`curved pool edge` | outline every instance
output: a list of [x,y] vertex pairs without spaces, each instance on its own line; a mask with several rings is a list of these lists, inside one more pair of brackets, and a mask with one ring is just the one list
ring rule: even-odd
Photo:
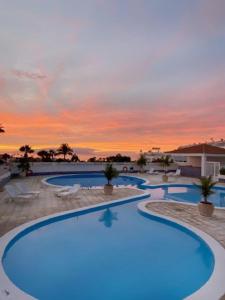
[[[21,225],[16,227],[5,234],[0,238],[0,300],[37,300],[37,299],[18,288],[9,278],[5,272],[3,266],[2,261],[4,257],[5,252],[12,241],[19,235],[24,231],[39,224],[39,223],[51,221],[59,219],[64,216],[71,215],[78,212],[83,212],[88,211],[92,209],[99,208],[103,208],[109,206],[113,204],[120,204],[132,201],[146,199],[144,198],[149,198],[150,194],[148,191],[143,193],[135,196],[122,198],[117,200],[107,201],[103,202],[93,205],[87,206],[77,209],[69,210],[58,213],[56,213],[27,222]],[[133,187],[128,187],[139,191],[140,189]]]
[[171,200],[146,200],[138,203],[138,208],[141,212],[166,220],[179,225],[191,231],[195,234],[207,244],[212,252],[214,256],[215,265],[212,273],[207,282],[199,289],[192,294],[185,298],[185,300],[203,300],[208,299],[219,300],[225,293],[224,279],[225,277],[225,248],[217,241],[212,237],[203,231],[197,228],[175,218],[169,217],[162,214],[156,213],[145,207],[149,203],[171,203]]
[[[47,186],[57,188],[62,186],[60,185],[53,184],[48,182],[49,179],[51,179],[59,177],[75,176],[79,176],[81,174],[72,173],[70,174],[62,174],[50,176],[44,177],[41,181],[42,186],[45,187]],[[142,186],[146,186],[151,183],[147,180],[148,179],[137,176],[129,175],[126,173],[121,173],[120,175],[125,177],[135,178],[143,181],[144,182],[140,185]],[[92,174],[93,176],[93,173],[92,173],[87,172],[81,175],[88,174]],[[129,187],[128,185],[127,187]]]

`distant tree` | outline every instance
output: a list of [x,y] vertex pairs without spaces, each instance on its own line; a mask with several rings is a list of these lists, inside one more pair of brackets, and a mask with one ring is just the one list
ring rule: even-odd
[[96,162],[96,157],[92,157],[87,160],[89,162]]
[[4,133],[5,132],[4,128],[0,123],[0,133]]
[[75,153],[74,153],[71,158],[72,163],[73,162],[77,162],[80,161],[78,155]]
[[5,153],[1,155],[0,154],[1,159],[5,161],[6,161],[11,158],[11,155],[7,154],[9,153]]
[[170,157],[169,155],[165,155],[167,156],[162,157],[160,163],[161,161],[161,164],[164,170],[165,175],[167,171],[167,169],[173,161]]
[[49,152],[50,157],[53,162],[54,159],[55,154],[56,156],[56,151],[52,149],[50,149]]
[[57,154],[62,155],[63,155],[64,160],[66,160],[66,156],[69,155],[73,155],[73,149],[66,143],[62,144],[61,145],[58,149],[57,152]]
[[28,159],[28,154],[34,153],[34,151],[29,145],[25,145],[20,147],[19,151],[24,153],[24,157],[27,157]]
[[118,154],[114,156],[110,156],[106,158],[106,161],[109,162],[130,162],[131,160],[132,159],[128,156],[122,156],[122,155],[118,153]]
[[42,161],[47,162],[47,161],[51,161],[50,153],[48,151],[44,150],[41,150],[37,152],[37,154],[40,158],[41,156]]
[[139,167],[140,167],[142,173],[144,167],[147,163],[147,159],[145,158],[144,154],[140,154],[140,156],[136,162]]

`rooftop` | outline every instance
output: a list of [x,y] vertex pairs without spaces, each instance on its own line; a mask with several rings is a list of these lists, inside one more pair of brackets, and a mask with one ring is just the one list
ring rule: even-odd
[[198,144],[200,145],[196,145],[187,147],[181,149],[181,148],[171,151],[166,152],[166,153],[175,154],[200,154],[225,155],[225,149],[218,147],[206,144]]

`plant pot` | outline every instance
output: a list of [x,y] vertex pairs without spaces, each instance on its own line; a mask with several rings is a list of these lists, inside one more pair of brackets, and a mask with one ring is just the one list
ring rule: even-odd
[[22,171],[20,174],[21,177],[26,177],[27,176],[27,172],[26,171]]
[[104,187],[104,191],[105,195],[112,195],[113,189],[113,185],[109,184],[106,184]]
[[214,205],[212,203],[208,202],[209,203],[201,202],[198,205],[198,207],[200,215],[208,217],[211,217],[213,213],[214,209]]
[[162,177],[162,181],[164,182],[168,182],[168,177],[165,173]]

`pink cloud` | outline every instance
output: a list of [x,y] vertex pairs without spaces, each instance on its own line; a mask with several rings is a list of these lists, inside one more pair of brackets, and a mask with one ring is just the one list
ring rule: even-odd
[[19,70],[12,70],[12,72],[16,77],[21,78],[23,78],[35,80],[39,79],[37,80],[45,79],[46,77],[46,75],[39,73],[25,71]]

